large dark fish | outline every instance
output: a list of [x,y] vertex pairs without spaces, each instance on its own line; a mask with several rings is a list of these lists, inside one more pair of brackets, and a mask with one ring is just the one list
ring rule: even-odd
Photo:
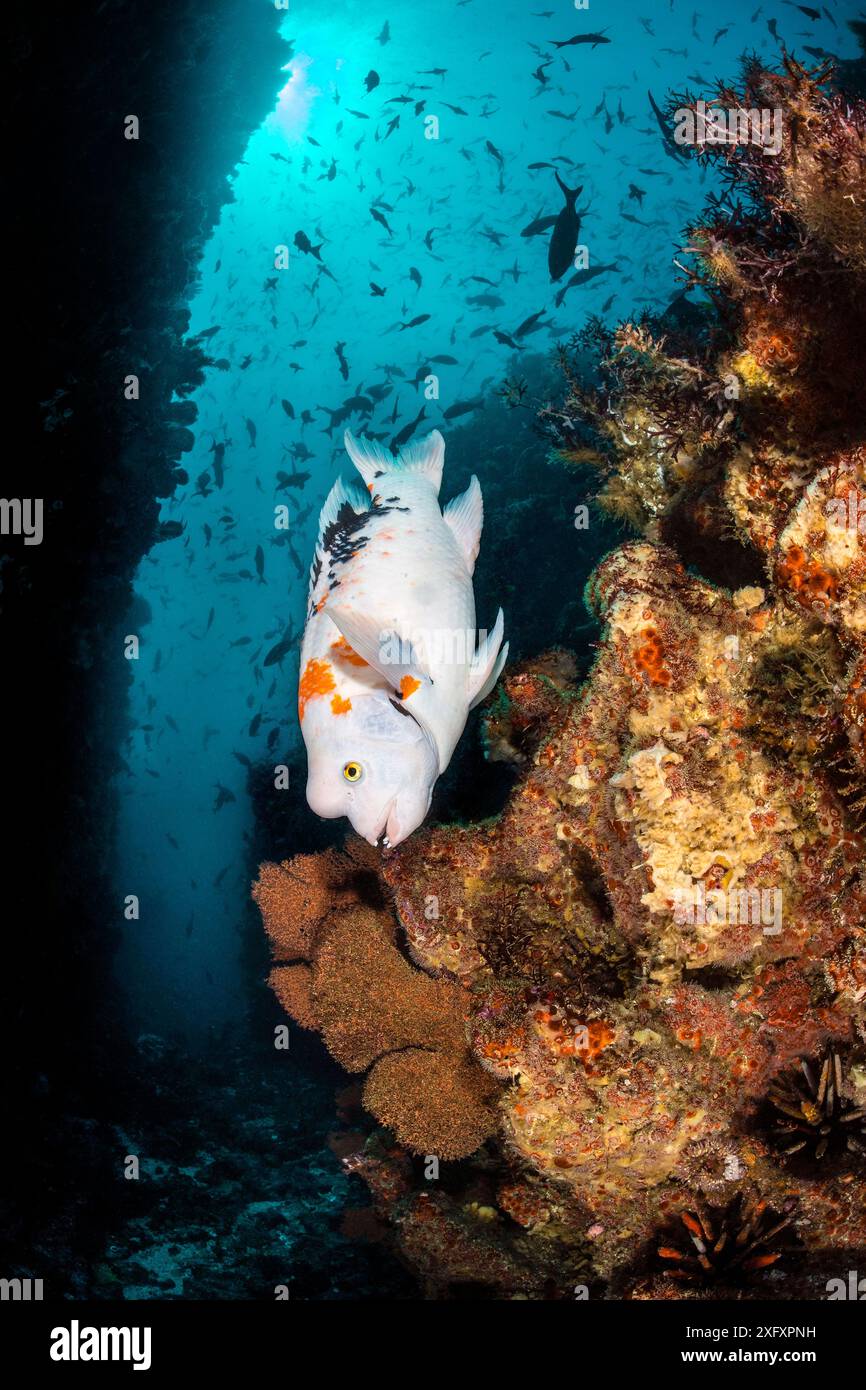
[[593,49],[600,44],[606,44],[612,41],[604,36],[606,30],[598,33],[576,35],[565,41],[550,41],[556,49],[560,49],[571,46],[591,44]]
[[582,190],[582,186],[572,190],[567,187],[556,171],[556,180],[565,198],[565,205],[556,218],[549,246],[548,265],[551,282],[559,281],[572,264],[579,235],[580,219],[576,210],[576,201]]

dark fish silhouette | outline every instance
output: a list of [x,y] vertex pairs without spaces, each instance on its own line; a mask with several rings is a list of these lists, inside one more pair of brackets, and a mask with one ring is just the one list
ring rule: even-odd
[[393,232],[385,216],[375,206],[371,206],[370,210],[371,216],[385,228],[389,236],[393,236]]
[[543,317],[545,311],[543,310],[535,313],[526,318],[514,332],[513,336],[518,339],[527,335],[539,329],[544,326],[540,321]]
[[225,453],[227,446],[230,441],[213,441],[210,451],[214,456],[213,466],[215,483],[218,488],[222,488],[224,480],[224,465]]
[[542,234],[553,226],[557,220],[557,215],[542,216],[540,215],[523,228],[520,234],[522,238],[530,238]]
[[406,426],[391,440],[390,447],[392,453],[396,455],[399,450],[412,436],[426,415],[426,411],[423,405],[416,419]]
[[321,243],[317,246],[313,246],[308,237],[301,229],[295,235],[294,240],[294,244],[299,250],[305,254],[309,254],[321,262],[321,257],[320,253],[323,243]]
[[290,630],[284,636],[276,645],[272,647],[263,660],[263,666],[267,667],[280,664],[287,654],[289,654],[295,644],[296,634]]
[[443,417],[448,420],[452,420],[458,418],[463,415],[484,407],[484,402],[483,397],[479,396],[470,400],[457,401],[443,412]]
[[504,167],[504,159],[502,154],[494,144],[490,140],[486,140],[486,150],[497,163],[500,167]]
[[235,802],[236,798],[232,791],[218,783],[216,784],[217,794],[213,809],[216,813],[223,805]]
[[576,271],[557,294],[555,300],[557,307],[561,305],[569,289],[585,283],[611,270],[618,270],[616,264],[589,267]]
[[648,90],[647,94],[663,138],[665,151],[672,158],[688,162],[690,157],[687,151],[676,143],[673,137],[668,123],[653,97],[652,92]]
[[556,180],[565,198],[565,205],[556,218],[549,246],[548,259],[548,266],[551,282],[555,282],[562,278],[573,261],[579,233],[580,219],[576,210],[576,201],[582,190],[582,185],[572,191],[565,185],[557,170],[555,174]]
[[279,470],[276,475],[278,486],[278,490],[283,490],[290,487],[300,489],[302,489],[311,476],[309,472],[298,471],[296,470],[289,474]]
[[594,48],[600,44],[610,43],[612,41],[604,36],[606,31],[595,34],[591,34],[577,35],[565,41],[550,41],[556,49],[561,49],[570,46],[589,44]]

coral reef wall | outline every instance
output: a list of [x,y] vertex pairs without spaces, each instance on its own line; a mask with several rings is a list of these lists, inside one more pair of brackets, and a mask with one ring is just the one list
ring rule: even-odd
[[[481,823],[429,826],[382,859],[361,844],[263,867],[254,891],[273,948],[272,988],[299,1026],[320,1032],[330,1052],[362,1085],[342,1099],[344,1163],[368,1182],[373,1209],[355,1228],[392,1243],[434,1296],[569,1297],[576,1285],[618,1297],[822,1297],[827,1280],[866,1257],[866,937],[864,723],[866,465],[862,367],[851,347],[866,337],[866,108],[789,58],[778,73],[747,65],[741,90],[720,89],[719,105],[781,109],[785,138],[775,160],[746,145],[697,151],[724,164],[724,189],[690,230],[684,274],[703,297],[679,317],[606,327],[596,322],[562,357],[565,392],[538,405],[558,459],[598,469],[598,503],[640,534],[601,561],[586,590],[586,605],[603,626],[594,667],[581,685],[572,656],[559,648],[509,667],[484,716],[487,758],[511,765],[516,780],[503,813]],[[593,348],[599,369],[593,386],[578,363]]]

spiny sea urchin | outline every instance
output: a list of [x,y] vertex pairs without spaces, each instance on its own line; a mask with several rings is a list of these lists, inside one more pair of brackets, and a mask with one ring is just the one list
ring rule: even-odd
[[656,1253],[665,1264],[665,1274],[670,1278],[689,1283],[707,1285],[740,1283],[756,1273],[777,1263],[794,1245],[792,1229],[796,1202],[791,1199],[780,1212],[773,1209],[761,1198],[745,1198],[739,1193],[723,1208],[704,1207],[697,1211],[681,1211],[663,1232]]
[[773,1134],[786,1158],[805,1151],[816,1160],[847,1152],[857,1155],[866,1155],[866,1108],[857,1105],[850,1097],[839,1052],[830,1047],[818,1065],[802,1060],[798,1071],[785,1073],[773,1083],[767,1098],[785,1119],[774,1128]]

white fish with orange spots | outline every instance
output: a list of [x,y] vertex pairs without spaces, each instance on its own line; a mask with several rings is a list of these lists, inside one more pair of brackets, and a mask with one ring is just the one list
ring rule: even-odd
[[437,778],[447,768],[471,709],[492,691],[507,658],[502,610],[491,632],[477,634],[472,578],[483,524],[483,500],[477,478],[442,510],[439,502],[445,447],[437,430],[395,458],[374,443],[345,434],[345,446],[368,491],[337,481],[323,508],[311,576],[308,615],[301,652],[298,710],[308,758],[307,800],[312,810],[326,818],[346,817],[367,841],[393,847],[407,838],[426,818]]

